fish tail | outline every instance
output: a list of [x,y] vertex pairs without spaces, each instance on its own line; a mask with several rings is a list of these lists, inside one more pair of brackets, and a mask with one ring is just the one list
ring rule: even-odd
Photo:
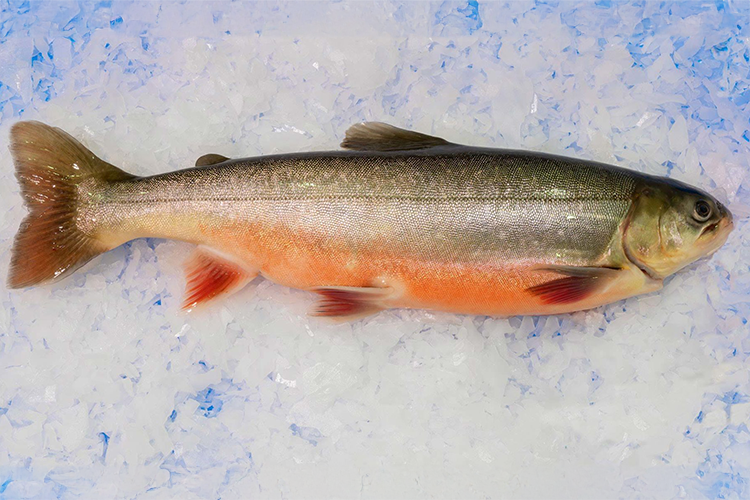
[[29,213],[21,224],[13,245],[8,283],[9,288],[20,288],[59,279],[83,265],[91,259],[110,249],[94,237],[81,231],[77,224],[78,203],[82,193],[95,193],[109,182],[129,179],[133,176],[101,160],[75,139],[60,129],[33,121],[18,122],[12,127],[10,137],[10,148],[22,194]]

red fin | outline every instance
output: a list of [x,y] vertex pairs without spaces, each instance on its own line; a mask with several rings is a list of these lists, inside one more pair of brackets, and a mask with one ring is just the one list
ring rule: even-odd
[[553,280],[528,288],[527,291],[540,298],[544,304],[567,304],[580,301],[596,292],[606,281],[614,276],[620,270],[613,268],[597,267],[554,266],[543,270],[555,272],[565,275],[566,277]]
[[351,320],[363,317],[377,312],[386,308],[381,302],[391,293],[391,288],[363,287],[323,287],[312,290],[322,296],[312,316],[333,317],[345,320]]
[[256,273],[252,273],[235,263],[224,258],[204,247],[199,247],[185,264],[187,282],[186,295],[182,308],[191,309],[220,295],[228,295],[240,289],[256,276]]

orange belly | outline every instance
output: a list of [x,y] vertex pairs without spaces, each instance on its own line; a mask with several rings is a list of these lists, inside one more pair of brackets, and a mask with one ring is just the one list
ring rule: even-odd
[[384,308],[414,308],[438,310],[458,313],[500,316],[535,314],[554,314],[592,308],[643,292],[645,284],[640,272],[627,273],[592,296],[573,303],[547,304],[527,289],[560,277],[556,273],[540,269],[546,262],[433,262],[415,259],[405,251],[395,249],[386,241],[371,245],[364,251],[345,242],[315,234],[292,233],[283,229],[256,226],[251,228],[245,226],[240,230],[210,232],[203,228],[206,244],[233,256],[265,277],[277,283],[294,288],[309,290],[325,287],[387,287],[392,291],[382,302]]

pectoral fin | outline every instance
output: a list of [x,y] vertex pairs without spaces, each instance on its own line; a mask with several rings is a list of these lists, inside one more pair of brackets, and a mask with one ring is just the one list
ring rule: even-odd
[[182,308],[188,310],[205,303],[221,295],[228,295],[242,288],[257,275],[257,272],[252,272],[227,258],[206,247],[198,247],[186,263],[185,267],[187,282],[185,299]]
[[618,277],[622,269],[605,267],[550,266],[540,270],[558,273],[564,277],[545,282],[527,289],[528,292],[537,297],[545,304],[567,304],[580,301],[596,293],[603,287]]
[[311,316],[334,317],[345,321],[357,319],[377,312],[387,308],[383,302],[392,292],[392,288],[364,287],[320,287],[312,290],[322,296]]

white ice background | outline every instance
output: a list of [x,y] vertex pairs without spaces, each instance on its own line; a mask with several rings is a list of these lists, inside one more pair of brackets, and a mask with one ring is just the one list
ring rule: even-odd
[[188,167],[203,153],[219,153],[230,157],[336,148],[349,124],[373,119],[475,145],[531,149],[602,161],[686,181],[714,193],[734,211],[738,226],[723,249],[668,280],[662,291],[573,315],[500,319],[400,310],[388,311],[356,323],[333,326],[307,316],[315,297],[261,280],[198,315],[180,312],[184,283],[180,264],[192,250],[188,244],[142,239],[108,253],[62,283],[19,291],[0,290],[0,498],[198,498],[750,498],[750,224],[750,4],[746,2],[465,2],[37,2],[1,0],[0,7],[0,275],[6,276],[12,238],[25,212],[6,145],[9,127],[20,119],[37,119],[64,128],[109,162],[140,176]]

